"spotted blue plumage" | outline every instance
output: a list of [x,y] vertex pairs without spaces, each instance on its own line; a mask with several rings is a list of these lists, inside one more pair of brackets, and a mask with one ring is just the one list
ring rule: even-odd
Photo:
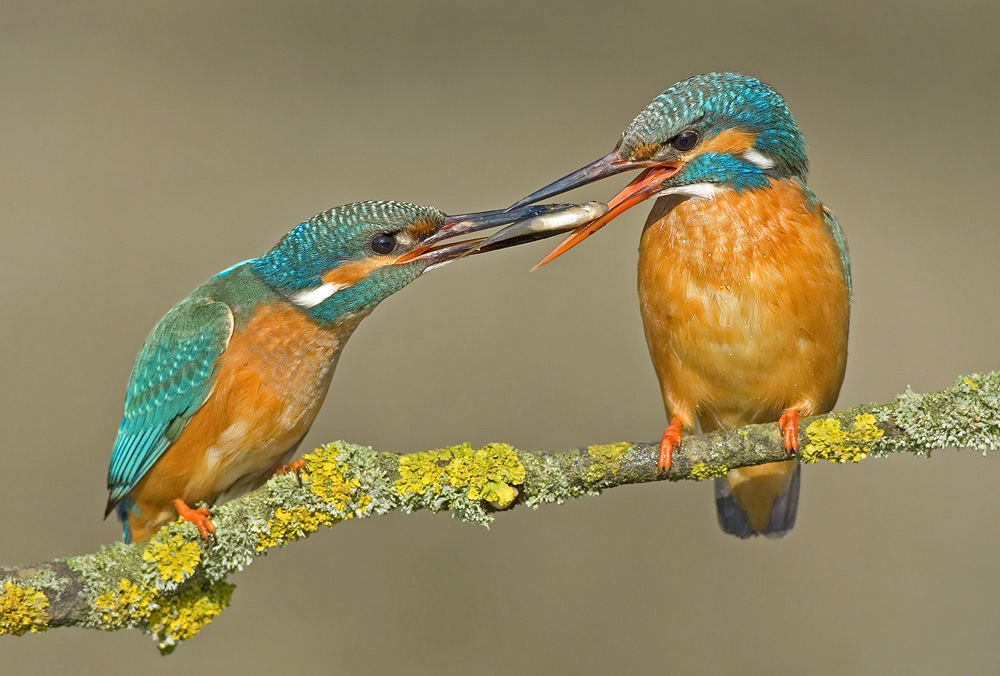
[[205,401],[211,392],[219,358],[226,349],[233,331],[233,313],[227,304],[202,298],[188,298],[176,306],[161,320],[148,337],[133,367],[127,392],[124,412],[112,453],[108,477],[109,497],[106,514],[116,507],[163,453],[178,437],[192,416]]
[[756,134],[756,147],[775,161],[775,166],[766,172],[771,175],[804,177],[808,168],[804,139],[783,99],[773,88],[757,79],[737,73],[710,73],[695,76],[674,85],[655,98],[626,128],[619,145],[621,155],[626,158],[635,148],[650,144],[667,144],[670,139],[688,128],[697,127],[706,139],[726,129],[744,129]]
[[[266,254],[249,262],[249,270],[284,295],[321,285],[323,274],[343,262],[358,258],[358,252],[366,251],[371,238],[377,234],[396,232],[417,221],[424,220],[440,228],[445,216],[434,208],[394,201],[363,201],[342,206],[321,213],[297,226]],[[389,266],[374,269],[357,283],[336,293],[326,301],[304,311],[310,318],[322,324],[335,324],[351,314],[369,312],[383,299],[401,289],[422,274],[424,267],[419,265]]]
[[295,290],[315,286],[321,283],[320,276],[341,262],[357,257],[358,251],[363,251],[371,237],[382,232],[394,232],[419,219],[441,224],[444,216],[434,208],[393,201],[363,201],[349,204],[323,212],[298,225],[265,255],[250,262],[252,270],[276,288]]

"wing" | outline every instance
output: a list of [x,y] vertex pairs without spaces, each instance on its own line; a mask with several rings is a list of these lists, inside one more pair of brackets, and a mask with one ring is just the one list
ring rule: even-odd
[[106,515],[120,502],[178,437],[192,416],[207,399],[212,390],[219,357],[226,350],[233,331],[233,313],[225,303],[202,299],[188,299],[173,308],[157,325],[147,339],[133,367],[127,392],[124,413],[112,452],[108,477],[109,498]]
[[846,238],[841,227],[833,213],[829,209],[823,206],[824,221],[837,245],[840,259],[849,294],[849,299],[853,298],[852,282],[849,253]]

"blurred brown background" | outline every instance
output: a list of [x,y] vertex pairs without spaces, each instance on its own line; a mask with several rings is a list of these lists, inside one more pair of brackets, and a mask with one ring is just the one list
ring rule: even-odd
[[[812,187],[837,214],[850,239],[856,289],[849,368],[839,405],[889,399],[908,385],[922,391],[948,386],[957,375],[1000,368],[996,204],[1000,126],[996,125],[1000,66],[996,2],[817,3],[503,2],[295,3],[15,3],[0,7],[0,326],[2,442],[0,562],[16,563],[87,552],[120,536],[117,523],[101,521],[107,462],[132,361],[148,330],[173,303],[219,269],[263,252],[293,225],[331,206],[368,197],[417,201],[451,212],[500,207],[609,150],[626,124],[655,94],[689,74],[726,69],[757,75],[782,91],[810,143]],[[407,674],[716,673],[766,674],[997,673],[999,458],[944,451],[928,462],[907,457],[806,469],[797,529],[787,540],[739,542],[719,532],[708,483],[624,488],[564,506],[506,514],[488,531],[432,514],[398,515],[344,525],[260,561],[239,577],[232,607],[167,660],[142,635],[67,629],[0,643],[2,673],[156,674],[301,672]],[[658,437],[666,421],[641,332],[634,287],[636,246],[646,210],[640,207],[544,271],[528,275],[546,243],[461,263],[414,283],[366,320],[344,353],[329,399],[306,445],[342,438],[400,452],[495,439],[539,449]],[[578,198],[609,198],[625,179],[579,192]]]

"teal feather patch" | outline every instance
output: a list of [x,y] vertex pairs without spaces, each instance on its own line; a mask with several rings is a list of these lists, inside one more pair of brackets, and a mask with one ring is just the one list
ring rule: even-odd
[[170,445],[178,438],[191,417],[202,405],[211,393],[219,358],[227,347],[233,331],[233,313],[227,304],[199,298],[189,298],[174,307],[157,325],[147,339],[134,365],[127,392],[124,413],[112,453],[108,477],[109,498],[107,512],[125,497]]
[[853,299],[853,293],[850,260],[847,242],[845,235],[835,216],[829,209],[824,206],[823,208],[825,224],[829,229],[832,236],[837,246],[841,264],[846,284],[847,284],[849,301]]

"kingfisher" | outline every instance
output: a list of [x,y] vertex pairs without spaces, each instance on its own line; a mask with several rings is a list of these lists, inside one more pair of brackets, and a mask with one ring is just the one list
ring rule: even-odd
[[[607,211],[605,205],[558,205],[448,216],[431,207],[395,201],[363,201],[330,209],[298,225],[265,255],[239,263],[215,275],[170,310],[149,334],[131,371],[123,415],[111,455],[105,516],[116,510],[126,542],[144,540],[177,515],[194,524],[204,538],[215,532],[208,507],[196,507],[198,503],[214,504],[259,486],[274,473],[302,469],[302,461],[289,462],[314,421],[329,388],[341,350],[361,320],[382,301],[426,272],[469,254],[511,246],[572,229]],[[521,227],[514,237],[486,246],[482,239],[443,242],[459,236],[511,222]],[[531,223],[546,225],[547,218],[559,227],[531,227]]]
[[[808,163],[804,139],[784,100],[772,87],[752,77],[734,73],[713,73],[691,77],[662,92],[631,121],[612,152],[517,202],[514,209],[623,172],[639,169],[641,173],[608,203],[608,213],[576,229],[535,267],[549,263],[633,206],[650,198],[656,199],[644,225],[639,246],[638,292],[645,336],[659,381],[669,424],[661,440],[658,467],[665,473],[686,429],[709,431],[756,423],[779,422],[784,448],[792,455],[799,451],[799,418],[828,412],[835,404],[845,374],[852,284],[846,237],[833,214],[806,185]],[[731,471],[714,482],[718,521],[725,532],[745,539],[753,535],[782,536],[794,526],[800,485],[800,463],[790,460]]]

